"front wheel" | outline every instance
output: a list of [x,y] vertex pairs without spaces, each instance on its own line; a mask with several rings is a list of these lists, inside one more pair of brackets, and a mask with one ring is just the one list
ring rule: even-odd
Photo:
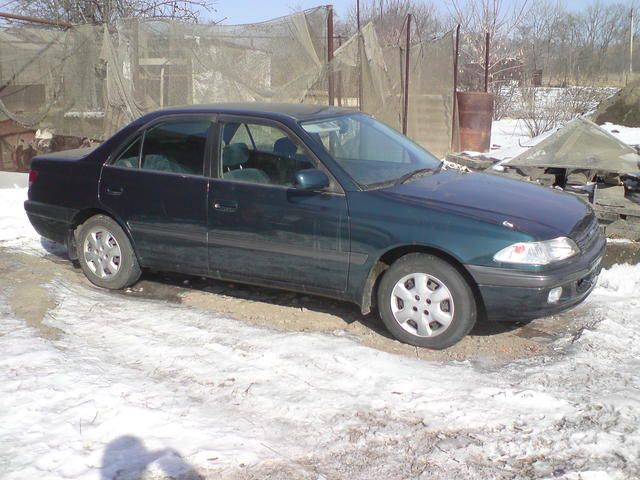
[[477,316],[477,308],[475,298],[468,283],[455,267],[438,257],[432,255],[415,253],[402,257],[390,266],[383,276],[378,291],[378,307],[382,321],[393,336],[401,341],[412,345],[434,349],[444,349],[460,341],[474,326]]
[[101,287],[111,289],[120,289],[132,285],[139,279],[141,272],[134,250],[127,236],[120,226],[110,217],[103,215],[97,215],[87,220],[80,228],[77,244],[78,261],[86,277],[94,284]]

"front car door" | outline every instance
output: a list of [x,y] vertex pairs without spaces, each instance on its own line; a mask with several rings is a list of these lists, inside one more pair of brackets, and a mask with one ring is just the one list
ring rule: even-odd
[[219,118],[216,153],[217,163],[213,170],[209,188],[208,223],[209,264],[211,272],[223,277],[230,276],[287,285],[302,291],[343,292],[347,284],[349,253],[349,224],[346,197],[335,180],[326,191],[313,192],[296,189],[294,179],[297,171],[312,168],[324,168],[297,137],[283,125],[256,118],[228,116]]
[[211,116],[177,115],[154,122],[128,140],[103,167],[100,183],[100,200],[105,207],[126,224],[131,233],[140,262],[143,266],[189,273],[208,274],[207,229],[207,198],[209,159],[211,150],[211,133],[213,124]]

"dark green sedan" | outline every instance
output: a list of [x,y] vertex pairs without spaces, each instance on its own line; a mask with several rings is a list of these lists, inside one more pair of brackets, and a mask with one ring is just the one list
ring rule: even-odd
[[189,106],[158,111],[139,118],[93,150],[78,150],[38,156],[31,163],[29,198],[24,206],[34,227],[43,236],[67,245],[70,259],[78,261],[89,280],[99,286],[117,290],[135,284],[144,269],[172,271],[311,293],[358,303],[364,315],[375,308],[389,331],[400,341],[428,348],[446,348],[463,338],[480,318],[496,321],[521,321],[560,312],[583,301],[594,287],[606,244],[591,208],[578,198],[543,187],[484,174],[446,170],[438,159],[394,130],[364,114],[327,106],[247,103]]

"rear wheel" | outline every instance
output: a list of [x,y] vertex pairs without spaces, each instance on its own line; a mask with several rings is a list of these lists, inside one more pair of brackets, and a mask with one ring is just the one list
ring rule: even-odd
[[384,274],[378,290],[378,307],[382,321],[393,336],[403,342],[417,346],[435,349],[444,349],[456,343],[466,336],[476,322],[477,308],[473,293],[468,283],[455,267],[438,257],[426,254],[409,254],[396,261]]
[[77,250],[78,260],[85,275],[91,282],[100,287],[111,289],[120,289],[132,285],[139,279],[141,272],[134,250],[127,236],[119,225],[110,217],[103,215],[97,215],[87,220],[80,228],[77,244]]

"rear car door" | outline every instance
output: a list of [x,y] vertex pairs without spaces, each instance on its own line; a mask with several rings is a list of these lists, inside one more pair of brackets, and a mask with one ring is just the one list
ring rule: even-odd
[[296,171],[313,168],[324,168],[297,137],[282,125],[262,119],[229,116],[219,118],[216,168],[212,169],[212,177],[209,188],[208,223],[209,264],[212,273],[227,274],[287,284],[298,290],[321,290],[331,292],[340,292],[346,289],[349,259],[349,223],[346,198],[336,181],[325,191],[304,191],[295,188],[294,182]]
[[207,273],[207,195],[209,162],[211,143],[212,118],[208,116],[179,115],[154,122],[128,140],[103,167],[100,183],[100,200],[103,205],[128,226],[141,264],[146,267],[154,267],[188,273]]

